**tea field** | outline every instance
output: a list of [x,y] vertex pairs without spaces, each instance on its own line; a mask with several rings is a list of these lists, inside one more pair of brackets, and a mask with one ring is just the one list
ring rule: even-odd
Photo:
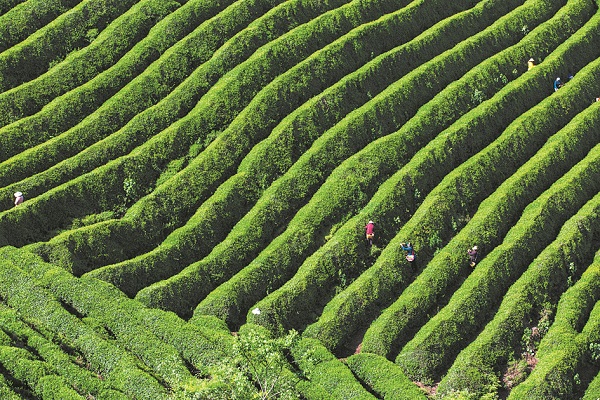
[[[498,399],[600,400],[600,1],[591,0],[0,0],[0,399]],[[365,226],[374,221],[373,243],[365,241]],[[409,241],[417,254],[413,262],[405,258]],[[477,245],[477,258],[472,266],[467,251]]]

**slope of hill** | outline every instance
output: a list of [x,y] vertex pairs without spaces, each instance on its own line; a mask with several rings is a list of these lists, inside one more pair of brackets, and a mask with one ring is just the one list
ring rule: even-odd
[[[514,399],[597,399],[600,395],[600,274],[600,179],[600,13],[598,0],[95,0],[72,1],[0,0],[0,351],[0,392],[2,399]],[[375,221],[374,243],[365,241],[365,224]],[[477,264],[469,265],[468,248],[479,246]],[[405,258],[407,241],[417,250],[414,262]],[[14,193],[21,192],[25,200],[16,206]]]

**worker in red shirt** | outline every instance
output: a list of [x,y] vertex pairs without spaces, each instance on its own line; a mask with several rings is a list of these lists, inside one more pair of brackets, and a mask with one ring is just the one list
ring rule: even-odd
[[370,245],[372,245],[374,236],[374,222],[371,220],[370,220],[365,227],[365,231],[367,243]]

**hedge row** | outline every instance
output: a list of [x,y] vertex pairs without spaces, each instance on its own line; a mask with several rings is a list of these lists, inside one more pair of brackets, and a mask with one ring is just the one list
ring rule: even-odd
[[[373,135],[361,113],[354,111],[315,142],[309,150],[299,144],[303,142],[310,143],[313,138],[335,121],[320,116],[321,99],[337,98],[341,103],[328,102],[328,115],[336,117],[338,111],[342,114],[369,97],[366,93],[344,102],[344,97],[352,92],[352,88],[366,85],[368,81],[353,82],[354,79],[363,79],[378,75],[386,75],[384,71],[376,72],[371,62],[323,93],[323,97],[315,99],[294,112],[286,122],[278,126],[268,140],[263,142],[242,161],[239,171],[248,170],[248,176],[261,184],[267,178],[267,182],[293,164],[292,168],[266,191],[255,207],[239,222],[227,238],[205,259],[185,269],[180,275],[143,290],[138,298],[143,301],[159,301],[161,306],[184,313],[186,308],[195,306],[215,285],[225,280],[255,258],[271,237],[283,228],[293,214],[323,183],[324,179],[336,165],[373,140]],[[381,84],[370,83],[370,87],[380,90],[387,84],[386,79],[381,79]],[[303,126],[309,125],[310,130],[300,133],[296,127],[299,119]],[[304,240],[297,250],[310,244],[307,235],[302,235]],[[238,307],[236,319],[246,310]],[[338,205],[330,204],[327,211],[331,212]],[[301,153],[303,155],[294,165],[295,158]],[[307,228],[315,228],[315,220]],[[199,281],[210,277],[210,282]],[[189,292],[186,288],[193,288],[195,292]],[[267,168],[275,164],[275,170]],[[248,279],[242,278],[245,285]],[[183,294],[179,288],[187,291]],[[364,33],[356,34],[365,37]],[[384,131],[376,135],[388,133]],[[373,102],[379,102],[376,97]]]
[[600,393],[600,373],[598,373],[598,374],[592,381],[585,392],[583,398],[582,396],[582,400],[598,400]]
[[[429,244],[429,237],[435,236],[445,240],[459,227],[451,225],[472,212],[479,202],[497,185],[514,170],[515,165],[505,165],[505,169],[500,171],[486,166],[497,164],[489,159],[503,150],[495,149],[493,154],[479,155],[468,164],[453,172],[427,198],[423,205],[400,231],[397,235],[399,241],[414,240],[419,242],[419,265],[425,265],[427,259],[437,249]],[[402,259],[402,251],[396,242],[390,250],[386,249],[376,264],[364,273],[344,291],[329,302],[318,321],[307,328],[305,334],[319,339],[329,348],[336,352],[360,326],[368,323],[370,316],[375,314],[391,300],[411,278],[414,270],[403,265],[399,270],[397,260]],[[482,82],[487,72],[488,86],[480,86],[480,90],[490,93],[496,68],[490,67],[500,60],[509,63],[507,67],[512,68],[510,56],[512,50],[516,56],[524,54],[518,45],[516,49],[509,49],[482,64],[470,74],[465,76],[466,81],[476,80]],[[552,45],[552,41],[548,40],[548,32],[553,24],[555,30],[564,30],[560,15],[532,32],[530,36],[536,40],[542,39]],[[440,181],[443,176],[440,171],[430,172],[417,169],[402,171],[401,176],[409,176],[414,180],[433,181],[431,177],[440,175]],[[414,188],[409,185],[405,188],[395,190],[384,195],[394,192],[397,198],[401,198],[401,193],[406,197],[404,207],[397,208],[411,210],[416,206],[412,202]],[[398,221],[385,220],[381,215],[390,212],[377,207],[378,235],[380,227],[394,227]],[[457,193],[458,188],[469,186],[468,181],[486,182],[477,186],[476,190]],[[520,146],[507,151],[527,151],[530,155],[535,147]],[[416,141],[406,132],[401,139],[411,142]],[[421,185],[419,189],[422,195],[430,190]],[[483,169],[476,167],[475,160],[486,165]],[[529,97],[530,86],[520,93]],[[534,42],[525,40],[524,47],[530,47]],[[415,128],[409,124],[407,128],[414,134]],[[455,98],[464,97],[453,91]],[[544,35],[539,35],[538,29],[543,30]],[[464,145],[453,144],[454,149]],[[509,138],[509,148],[514,144]],[[555,40],[561,40],[565,38],[557,36]],[[401,177],[395,181],[405,181]],[[430,144],[439,143],[439,139]],[[505,138],[502,142],[506,148]],[[512,91],[517,86],[511,86]]]
[[[460,20],[470,27],[476,27],[475,21],[459,15],[426,37],[440,37],[439,41],[420,39],[383,54],[340,81],[297,109],[276,127],[270,137],[252,149],[242,162],[236,174],[220,187],[210,199],[205,202],[185,226],[176,230],[156,249],[130,260],[100,268],[89,274],[117,285],[131,295],[156,280],[167,278],[198,257],[205,256],[231,229],[238,216],[256,201],[253,191],[243,189],[256,185],[255,180],[262,186],[275,175],[286,170],[306,148],[319,133],[332,125],[338,118],[383,89],[407,68],[405,64],[399,63],[401,53],[404,57],[421,55],[429,52],[423,43],[443,43],[442,37],[454,42],[454,37],[441,34],[449,25],[456,26]],[[268,227],[251,228],[251,235],[270,236],[284,221],[277,218],[268,218]],[[316,168],[322,162],[316,161],[312,168]],[[384,173],[375,167],[371,171]],[[363,93],[364,87],[368,87],[368,93]],[[469,33],[468,28],[460,31]],[[279,203],[284,199],[277,196]],[[301,195],[307,196],[303,189]]]
[[536,355],[538,362],[533,370],[526,380],[513,389],[509,397],[515,399],[566,398],[573,398],[578,385],[575,381],[574,377],[580,369],[589,351],[589,345],[595,341],[600,340],[600,269],[600,263],[596,262],[589,267],[578,282],[564,293],[558,304],[555,320],[545,336],[541,340],[539,349]]
[[12,259],[27,268],[27,272],[32,276],[38,277],[38,283],[50,290],[65,304],[69,305],[80,314],[98,321],[125,348],[134,354],[164,380],[168,382],[171,388],[186,387],[186,383],[193,383],[194,379],[187,370],[180,357],[184,359],[197,371],[207,375],[211,366],[215,364],[222,355],[226,354],[231,343],[231,337],[225,325],[215,318],[207,317],[193,325],[189,324],[172,314],[157,310],[148,309],[136,301],[130,299],[113,286],[94,279],[84,278],[76,278],[59,267],[42,262],[36,255],[22,251],[14,251],[5,255],[5,259]]
[[[329,394],[330,398],[337,399],[375,399],[375,397],[371,394],[359,383],[350,370],[343,362],[335,358],[318,340],[307,338],[303,338],[291,349],[292,356],[303,375],[311,384],[301,384],[300,389],[306,395],[308,399],[321,399],[324,392]],[[318,389],[310,389],[310,386],[321,387]]]
[[[259,13],[263,12],[262,3],[276,0],[248,0],[239,2],[219,13],[220,8],[204,10],[207,0],[191,1],[163,20],[142,40],[115,65],[86,84],[55,100],[39,114],[4,128],[0,132],[7,142],[2,151],[2,158],[17,155],[3,163],[4,167],[0,178],[0,182],[13,182],[49,168],[58,162],[74,155],[119,129],[135,116],[156,103],[178,85],[200,64],[210,59],[214,52],[228,37],[244,27]],[[210,17],[210,12],[218,12],[217,16],[201,24],[205,17]],[[177,118],[171,118],[161,122],[165,128]],[[74,63],[76,68],[85,68],[85,64]],[[93,114],[80,121],[89,111]],[[65,68],[70,67],[72,63],[69,59]]]
[[84,398],[65,382],[63,378],[55,374],[51,367],[46,362],[33,359],[32,355],[26,350],[21,348],[4,346],[0,346],[0,365],[5,369],[16,379],[22,382],[31,389],[34,394],[40,398],[47,399],[66,400],[75,399],[79,400]]
[[[309,254],[315,251],[321,244],[324,237],[334,225],[342,223],[337,218],[348,218],[348,214],[362,207],[379,185],[381,180],[399,168],[406,156],[405,136],[399,144],[390,139],[380,140],[344,162],[343,166],[338,167],[318,191],[309,204],[297,212],[284,233],[276,238],[270,245],[235,276],[215,290],[201,302],[195,311],[195,315],[210,314],[226,319],[228,323],[239,324],[243,322],[243,312],[273,289],[282,285]],[[371,132],[371,123],[382,117],[374,112],[378,104],[385,102],[378,98],[361,110],[370,110],[355,120],[367,125],[361,128],[351,122],[338,125],[317,142],[321,147],[323,138],[336,141],[334,145],[323,147],[325,154],[339,154],[342,146],[336,130],[340,127],[347,131],[349,125],[358,132],[350,136],[355,140],[362,137],[361,132]],[[310,168],[317,168],[321,163],[318,155],[315,151],[319,149],[316,145],[308,152]],[[298,164],[287,173],[293,181],[310,174],[297,169],[303,164]],[[259,206],[272,207],[267,203],[259,202]],[[287,197],[277,196],[277,201],[281,201]],[[305,196],[304,190],[300,190],[300,196]],[[409,82],[401,81],[401,83],[410,86]],[[299,208],[294,205],[290,209]]]
[[0,53],[4,51],[8,48],[25,39],[26,37],[45,25],[67,10],[75,6],[81,0],[35,0],[31,1],[27,1],[9,10],[4,14],[0,16]]
[[37,78],[0,94],[0,107],[4,112],[0,121],[1,126],[37,112],[45,105],[54,98],[73,89],[91,79],[114,64],[132,47],[143,38],[156,23],[174,10],[179,7],[179,3],[174,1],[158,2],[154,0],[146,0],[138,3],[122,15],[110,23],[92,42],[83,49],[72,54],[64,62]]
[[0,15],[2,15],[18,5],[19,4],[25,1],[26,0],[0,0]]
[[102,397],[100,398],[124,399],[128,398],[122,393],[110,388],[104,380],[96,373],[84,367],[87,360],[78,353],[77,356],[68,354],[57,344],[43,335],[32,327],[32,322],[22,319],[15,310],[5,307],[0,307],[0,327],[2,331],[10,334],[13,339],[19,341],[29,347],[52,367],[52,371],[62,377],[81,394]]
[[[239,217],[229,220],[230,215],[238,216],[257,200],[255,196],[249,196],[250,191],[244,192],[237,188],[256,186],[251,180],[258,180],[263,187],[277,175],[283,173],[306,149],[315,137],[349,111],[357,104],[361,104],[369,98],[366,93],[357,93],[358,88],[369,82],[369,92],[380,91],[391,82],[396,74],[401,74],[404,69],[389,60],[387,64],[380,60],[391,58],[395,51],[391,51],[377,58],[350,75],[355,78],[346,77],[322,93],[318,99],[312,99],[295,111],[277,126],[269,138],[252,149],[242,162],[237,174],[221,185],[217,193],[207,200],[185,226],[172,233],[159,248],[132,260],[102,268],[96,276],[114,282],[132,282],[126,277],[135,275],[137,288],[121,287],[128,293],[135,292],[152,280],[167,278],[183,264],[192,262],[194,257],[198,257],[197,242],[207,248],[211,248],[226,235]],[[365,36],[372,25],[381,25],[377,21],[358,28],[351,36]],[[382,17],[381,22],[391,23],[400,12]],[[210,227],[218,216],[220,230],[216,231]],[[230,203],[229,210],[221,205]],[[150,275],[146,280],[138,278]],[[326,101],[327,113],[323,108]],[[199,227],[197,223],[202,223],[204,227]],[[207,255],[204,251],[199,255]],[[244,196],[243,201],[239,196]]]
[[24,397],[19,394],[16,393],[10,385],[7,380],[4,376],[0,376],[0,396],[2,396],[2,399],[11,400],[20,400]]
[[[170,159],[164,153],[172,154],[174,152],[178,157],[198,138],[193,136],[202,131],[202,124],[190,126],[194,119],[180,119],[169,131],[163,133],[160,138],[152,141],[148,144],[137,151],[134,156],[143,157],[144,162],[139,162],[139,159],[132,160],[129,168],[139,172],[143,169],[141,166],[147,163],[151,165],[158,165],[160,159]],[[80,215],[86,215],[84,213],[94,212],[88,208],[91,199],[97,200],[90,203],[98,205],[98,200],[100,200],[100,207],[113,207],[122,201],[122,190],[124,177],[122,176],[123,172],[116,172],[115,169],[123,169],[123,163],[132,157],[127,157],[102,168],[93,175],[101,178],[107,178],[113,183],[102,182],[96,186],[94,182],[86,178],[87,182],[94,185],[98,189],[103,189],[98,193],[93,193],[89,199],[82,199],[87,210],[79,210]],[[179,136],[177,142],[180,146],[173,146],[171,140],[174,139],[168,135],[179,134],[187,134],[187,138]],[[69,207],[69,211],[64,215],[68,218],[72,218],[75,210],[73,207]],[[135,136],[129,135],[121,135],[122,140],[129,140]],[[143,127],[137,127],[142,132],[151,126],[145,123]],[[42,224],[51,229],[56,228],[56,222],[52,224]],[[153,122],[160,122],[165,115],[163,114],[158,116]],[[148,182],[139,182],[138,186],[145,187]],[[101,153],[107,150],[102,146],[98,149]],[[180,131],[182,126],[188,129],[184,132]],[[70,183],[65,187],[72,188],[73,183]],[[145,121],[147,114],[140,120]],[[176,106],[175,118],[178,110]],[[160,150],[153,146],[160,146]],[[118,177],[118,180],[114,180],[113,177]],[[61,171],[53,171],[54,174]],[[112,191],[106,190],[112,187]],[[56,194],[53,198],[57,199]],[[164,124],[165,120],[160,123]],[[234,85],[238,83],[234,81]]]
[[[285,31],[291,26],[298,24],[323,10],[330,3],[320,2],[310,9],[306,8],[299,10],[301,0],[296,0],[277,7],[251,24],[223,46],[212,58],[194,71],[187,79],[162,101],[135,116],[126,126],[107,138],[96,143],[82,151],[79,155],[69,158],[34,176],[13,184],[1,191],[5,193],[12,193],[17,190],[22,191],[29,198],[34,197],[49,189],[90,171],[106,162],[130,151],[189,111],[201,96],[225,72],[251,54],[260,45]],[[102,132],[112,127],[103,123],[103,128],[98,124],[90,124],[91,131]],[[122,102],[127,102],[127,97],[116,96],[110,103],[119,108]],[[11,172],[5,176],[13,178],[17,171],[7,167],[0,170],[0,177],[3,171]],[[140,85],[135,82],[131,85],[131,95],[138,93]],[[21,160],[19,167],[30,164]],[[150,81],[144,83],[143,87],[151,86]],[[155,73],[165,74],[156,68]],[[35,159],[34,165],[40,161]],[[141,91],[142,96],[147,92]],[[5,204],[6,209],[11,205]]]
[[[302,101],[302,96],[311,97],[319,86],[338,78],[348,69],[354,67],[354,62],[345,62],[342,67],[329,64],[321,66],[324,72],[307,82],[308,73],[304,73],[308,67],[324,60],[317,55],[288,73],[283,75],[263,90],[224,133],[219,135],[190,165],[131,208],[123,220],[108,225],[114,232],[119,229],[126,238],[141,234],[145,236],[144,240],[114,242],[115,249],[133,254],[146,251],[189,217],[222,180],[232,173],[235,166],[252,145],[273,128],[279,118]],[[317,50],[325,37],[328,41],[336,34],[348,32],[353,26],[374,15],[366,16],[361,13],[360,2],[354,2],[331,12],[326,13],[317,19],[286,34],[262,49],[222,78],[218,86],[213,87],[188,118],[181,119],[158,137],[146,143],[127,158],[110,164],[96,171],[95,176],[105,180],[107,170],[126,169],[116,175],[127,174],[129,178],[145,189],[157,177],[156,169],[142,167],[159,164],[159,168],[176,154],[193,143],[198,138],[193,136],[219,129],[231,119],[239,106],[249,100],[255,91],[280,70],[293,66],[301,58]],[[122,191],[124,176],[110,185],[104,185],[102,193],[96,193],[93,178],[88,174],[70,182],[71,187],[83,178],[87,187],[91,186],[94,190],[86,190],[86,203],[81,205],[89,208],[104,198],[114,204],[115,198],[106,198]],[[87,231],[97,236],[93,240],[105,241],[104,232],[92,229]],[[290,45],[297,49],[292,58],[289,54]],[[85,259],[94,264],[94,256],[86,255]],[[331,25],[335,19],[340,19],[343,23]],[[176,144],[172,142],[174,134],[179,138]],[[163,226],[162,231],[154,228],[158,225]],[[80,243],[88,239],[77,238]],[[325,29],[331,33],[325,35]],[[82,235],[80,230],[76,235]]]
[[[549,300],[549,293],[563,293],[569,261],[579,264],[590,256],[590,252],[595,251],[592,240],[593,229],[580,230],[587,225],[579,224],[575,233],[569,233],[574,237],[564,242],[555,242],[538,257],[540,268],[529,268],[507,292],[494,318],[471,344],[458,355],[439,387],[440,394],[469,387],[471,391],[483,389],[467,378],[471,370],[493,370],[499,373],[508,361],[515,347],[521,338],[522,332],[531,315],[537,315],[536,311],[540,311],[544,302]],[[582,131],[595,130],[593,123],[597,124],[600,116],[596,108],[594,115],[587,111],[579,115],[563,131],[566,136],[572,135],[576,144],[580,141]],[[521,170],[530,172],[531,179],[523,178],[523,190],[527,190],[532,181],[539,174],[525,167]],[[544,164],[532,160],[527,164],[535,164],[535,168],[544,168]],[[586,121],[589,117],[592,125],[587,127]],[[570,145],[561,149],[568,151],[572,149]],[[557,245],[561,245],[565,250],[560,251]],[[593,144],[595,139],[587,139]]]
[[559,180],[524,210],[521,218],[508,232],[502,244],[487,254],[477,267],[453,294],[447,305],[425,324],[404,347],[395,360],[410,377],[422,381],[436,380],[458,353],[462,347],[493,315],[493,311],[508,288],[528,266],[532,262],[535,255],[552,240],[568,217],[577,210],[600,189],[600,185],[594,184],[593,174],[600,172],[600,160],[597,153],[592,157],[587,157]]
[[401,369],[396,365],[382,356],[370,353],[360,353],[350,356],[345,362],[359,380],[367,384],[372,392],[373,392],[380,398],[389,400],[391,399],[404,400],[426,399],[425,393],[417,386],[405,376]]
[[[312,318],[315,308],[320,307],[318,303],[330,297],[337,282],[335,275],[339,270],[352,279],[364,266],[357,254],[364,254],[364,250],[359,252],[356,237],[362,234],[362,227],[369,218],[378,217],[377,215],[367,214],[362,217],[360,221],[356,219],[350,222],[347,229],[340,236],[354,239],[345,241],[331,240],[318,252],[309,258],[301,268],[295,278],[289,281],[280,289],[267,297],[263,302],[259,303],[260,308],[267,311],[260,314],[261,324],[266,324],[278,331],[289,324],[296,326],[301,326]],[[411,199],[414,188],[411,182],[411,178],[403,178],[401,186],[405,188],[410,187]],[[389,220],[390,224],[382,224],[389,226],[393,225],[392,219],[399,214],[395,212]],[[456,58],[462,58],[463,52],[457,52]],[[483,140],[485,136],[477,136],[477,140]],[[348,264],[347,259],[353,259],[354,263]],[[506,23],[506,19],[500,19],[500,23]],[[248,318],[252,319],[257,318],[248,314]],[[335,257],[339,254],[345,254],[340,257]],[[406,209],[410,209],[410,205],[406,205]],[[402,212],[405,206],[401,206]],[[385,243],[385,231],[383,240]]]
[[[448,248],[448,251],[443,250],[435,264],[430,264],[419,277],[418,281],[403,292],[403,300],[395,303],[369,328],[364,339],[365,350],[388,356],[396,351],[404,334],[398,334],[408,329],[413,334],[420,325],[415,325],[440,298],[443,293],[451,293],[459,279],[467,273],[468,269],[465,264],[465,249],[476,243],[481,244],[489,243],[491,249],[498,244],[500,239],[510,226],[510,221],[506,221],[502,218],[492,217],[497,206],[503,211],[504,204],[498,204],[490,208],[481,208],[486,211],[479,220],[472,221],[468,230],[462,230],[454,242],[457,247]],[[555,75],[557,70],[564,68],[565,63],[573,57],[573,53],[582,54],[583,49],[572,42],[560,47],[554,56],[548,60],[550,75]],[[539,75],[527,74],[522,79],[530,82],[521,88],[542,91],[540,84],[547,84],[548,80],[544,78],[549,71],[538,70]],[[564,101],[554,102],[554,97],[546,103],[546,108],[550,104],[554,104],[549,110],[568,108],[573,97],[577,108],[581,108],[585,97],[572,95],[563,97]],[[514,125],[517,129],[521,123],[531,126],[530,130],[537,131],[544,125],[547,115],[543,114],[540,118],[526,121],[527,116],[520,118]],[[391,249],[392,256],[387,262],[393,268],[400,252],[394,257]],[[526,139],[520,139],[514,144],[520,147],[528,146]],[[549,132],[555,132],[563,123],[553,119],[555,125]],[[399,241],[410,239],[399,237],[391,248],[397,250]],[[462,191],[469,190],[479,186],[465,185]],[[530,112],[528,116],[537,116],[537,107]],[[451,219],[443,229],[442,233],[450,227]],[[524,206],[517,203],[517,210]],[[568,93],[562,92],[559,98]],[[486,245],[481,248],[485,253]],[[584,87],[582,93],[587,93]],[[573,113],[568,113],[570,119]],[[420,246],[426,246],[427,241]],[[545,67],[540,65],[540,69]]]
[[[63,342],[76,349],[85,356],[94,370],[101,374],[110,386],[132,397],[151,399],[166,398],[167,393],[164,387],[152,376],[138,367],[138,361],[133,355],[126,353],[119,347],[101,336],[62,307],[60,303],[47,291],[39,287],[31,280],[31,276],[25,273],[13,263],[4,259],[0,264],[0,293],[6,303],[27,318],[35,320],[37,326],[62,338]],[[3,255],[12,250],[10,247],[2,250]]]
[[50,63],[58,58],[64,57],[73,50],[86,44],[86,35],[89,29],[102,30],[111,21],[131,7],[137,1],[131,0],[83,0],[83,1],[21,42],[0,54],[0,93],[40,75],[47,70]]

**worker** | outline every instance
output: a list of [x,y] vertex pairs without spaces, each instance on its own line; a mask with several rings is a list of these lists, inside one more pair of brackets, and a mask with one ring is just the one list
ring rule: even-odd
[[554,91],[559,91],[557,90],[563,86],[561,79],[560,81],[560,77],[557,77],[555,81],[554,82]]
[[530,58],[528,61],[527,66],[528,64],[528,71],[532,69],[535,65],[535,62],[533,58]]
[[373,244],[374,234],[374,222],[371,220],[370,220],[365,227],[365,229],[366,239],[368,244],[371,245]]
[[478,248],[476,245],[467,251],[470,261],[470,266],[473,267],[475,266],[477,260],[478,254]]
[[402,250],[407,252],[405,258],[406,256],[407,261],[411,262],[415,260],[416,256],[413,245],[410,242],[406,243],[402,242],[401,245]]
[[15,199],[14,203],[15,207],[23,203],[24,199],[22,192],[15,192],[14,195]]

